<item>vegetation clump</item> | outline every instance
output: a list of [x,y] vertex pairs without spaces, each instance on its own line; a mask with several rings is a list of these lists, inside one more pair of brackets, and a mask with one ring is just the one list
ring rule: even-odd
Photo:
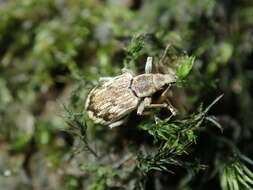
[[[195,189],[251,190],[253,186],[252,153],[253,106],[252,93],[252,64],[253,48],[252,44],[253,6],[250,1],[244,0],[231,3],[225,0],[182,1],[114,0],[101,1],[85,0],[28,0],[4,1],[0,2],[0,166],[0,186],[8,190],[21,189],[62,189],[66,190],[143,189],[151,190],[172,189],[188,190]],[[147,56],[152,56],[156,64],[162,72],[174,72],[179,79],[172,88],[170,98],[179,113],[174,117],[166,109],[158,109],[146,116],[137,116],[134,112],[130,116],[128,122],[122,126],[112,129],[92,123],[86,116],[84,106],[87,95],[101,77],[118,75],[123,67],[129,69],[136,73],[143,73]]]

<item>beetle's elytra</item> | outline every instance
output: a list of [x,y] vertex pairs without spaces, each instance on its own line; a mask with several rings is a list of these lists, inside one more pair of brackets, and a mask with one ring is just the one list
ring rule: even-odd
[[111,77],[101,78],[101,82],[90,92],[87,98],[85,107],[87,112],[88,117],[95,123],[106,125],[110,127],[114,127],[123,124],[126,119],[128,114],[137,109],[137,114],[141,115],[145,113],[145,108],[158,108],[165,107],[171,110],[174,115],[175,113],[173,108],[168,102],[164,102],[157,104],[151,104],[152,96],[154,93],[163,89],[167,87],[164,91],[161,96],[165,96],[166,100],[167,93],[171,85],[176,82],[176,76],[173,74],[169,74],[151,73],[152,67],[152,57],[148,57],[145,68],[145,74],[142,74],[135,76],[129,71],[123,69],[123,73],[120,75],[115,77]]

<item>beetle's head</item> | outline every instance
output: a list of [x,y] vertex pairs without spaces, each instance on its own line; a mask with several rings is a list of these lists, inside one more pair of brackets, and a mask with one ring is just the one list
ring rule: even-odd
[[177,78],[175,74],[155,74],[153,77],[153,82],[155,86],[156,89],[159,90],[160,90],[166,86],[171,85],[169,84],[174,84],[176,82]]

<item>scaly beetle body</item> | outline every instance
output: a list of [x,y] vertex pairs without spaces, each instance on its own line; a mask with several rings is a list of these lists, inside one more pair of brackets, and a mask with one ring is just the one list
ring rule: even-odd
[[154,93],[163,89],[166,85],[168,88],[161,94],[165,96],[171,84],[176,83],[176,78],[174,74],[167,74],[151,73],[152,67],[152,58],[148,57],[145,69],[146,73],[147,74],[143,74],[135,76],[130,72],[126,70],[123,70],[123,74],[115,77],[110,77],[102,78],[101,83],[94,88],[89,94],[86,101],[86,109],[88,117],[96,123],[105,125],[109,125],[109,127],[113,127],[118,126],[124,123],[128,114],[137,108],[137,114],[142,116],[145,108],[154,108],[165,107],[169,108],[172,112],[174,114],[172,107],[168,103],[158,104],[151,104],[151,98]]

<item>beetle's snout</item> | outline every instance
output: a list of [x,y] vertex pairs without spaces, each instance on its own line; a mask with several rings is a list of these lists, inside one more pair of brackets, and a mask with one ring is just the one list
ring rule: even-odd
[[175,75],[171,74],[155,74],[153,77],[153,81],[156,89],[158,90],[162,89],[165,86],[176,82],[177,79]]
[[172,74],[166,74],[165,76],[166,84],[169,84],[174,83],[178,80],[177,79],[176,75]]

